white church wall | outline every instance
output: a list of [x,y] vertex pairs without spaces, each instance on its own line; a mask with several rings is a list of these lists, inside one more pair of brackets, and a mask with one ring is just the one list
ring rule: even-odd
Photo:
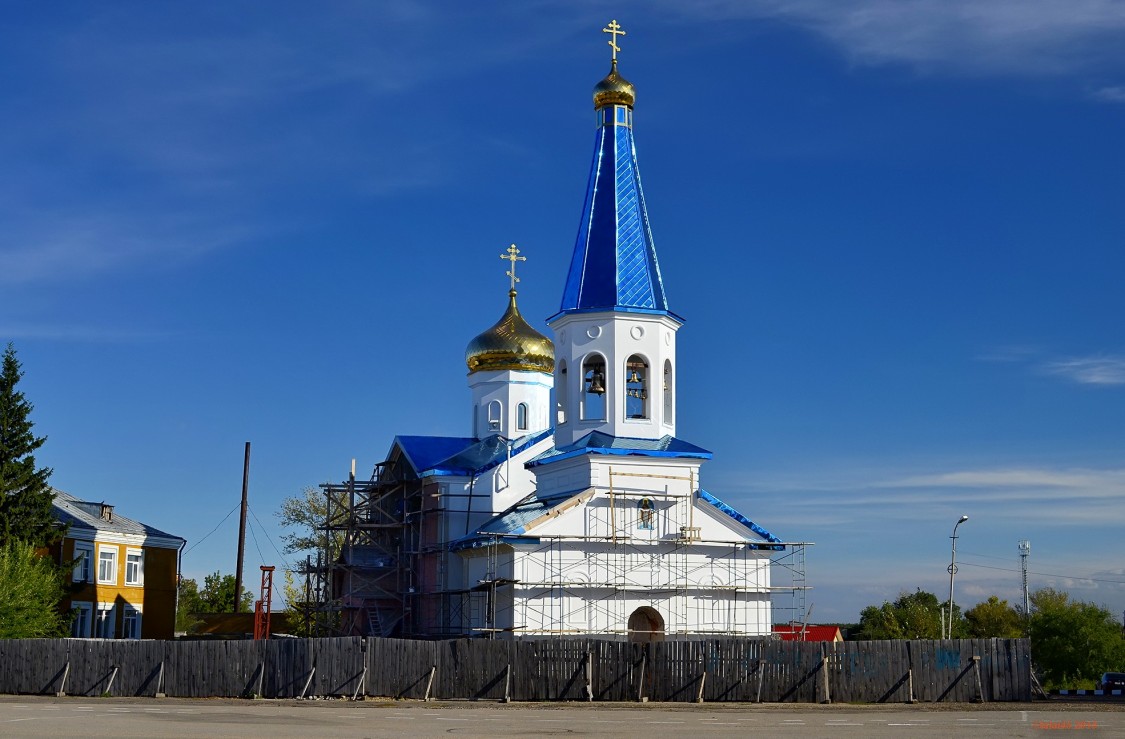
[[[491,370],[469,373],[468,379],[473,401],[472,435],[476,438],[482,438],[498,433],[507,438],[516,438],[547,429],[550,425],[550,402],[554,379],[552,375],[533,371]],[[526,421],[521,428],[518,410],[521,403],[527,406]]]

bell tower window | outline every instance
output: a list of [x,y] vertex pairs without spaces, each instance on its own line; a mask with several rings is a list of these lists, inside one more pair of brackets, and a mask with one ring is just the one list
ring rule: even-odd
[[648,365],[644,358],[639,355],[631,355],[626,364],[625,403],[626,419],[645,419],[649,417],[648,388]]
[[605,360],[601,355],[593,354],[586,359],[583,366],[582,420],[605,420],[606,405],[605,398],[606,389]]
[[491,400],[488,405],[488,430],[491,432],[499,432],[501,428],[502,408],[502,403],[498,400]]
[[663,379],[663,422],[670,426],[674,421],[673,413],[674,407],[674,388],[672,370],[672,364],[670,360],[666,360],[664,364]]
[[516,420],[516,424],[517,430],[524,431],[528,429],[528,405],[525,403],[520,403],[517,405]]

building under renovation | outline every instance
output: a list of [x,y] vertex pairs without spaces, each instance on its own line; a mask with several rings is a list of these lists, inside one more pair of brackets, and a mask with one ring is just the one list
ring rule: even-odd
[[[667,301],[649,225],[633,141],[634,86],[618,73],[615,47],[611,71],[594,89],[595,150],[578,236],[558,313],[547,320],[553,342],[528,324],[517,309],[516,268],[523,258],[514,244],[502,256],[510,261],[508,305],[499,322],[470,341],[466,357],[471,398],[471,434],[464,437],[399,436],[369,479],[327,485],[326,549],[307,566],[310,615],[324,632],[433,638],[450,636],[533,637],[587,635],[644,640],[718,634],[767,637],[775,620],[799,618],[804,612],[803,544],[781,540],[701,486],[701,468],[712,454],[676,435],[677,333],[683,322]],[[780,592],[786,595],[784,619],[774,611]]]

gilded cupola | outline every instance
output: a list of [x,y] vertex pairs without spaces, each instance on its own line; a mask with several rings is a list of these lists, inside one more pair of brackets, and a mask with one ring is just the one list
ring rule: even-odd
[[595,109],[610,105],[624,105],[632,107],[635,101],[635,86],[617,72],[617,60],[613,59],[610,73],[596,85],[593,92],[593,97]]
[[510,263],[510,269],[505,273],[510,279],[509,304],[507,310],[497,323],[473,339],[468,345],[466,351],[466,362],[470,372],[497,370],[534,371],[552,374],[554,367],[554,345],[548,338],[531,327],[520,314],[516,302],[516,284],[520,281],[516,274],[516,263],[526,261],[526,257],[520,256],[520,250],[512,243],[500,257]]
[[470,372],[499,370],[534,371],[550,374],[554,368],[554,346],[551,340],[531,327],[522,317],[517,307],[516,292],[513,288],[509,293],[509,304],[504,314],[496,324],[470,341],[466,349],[466,362]]

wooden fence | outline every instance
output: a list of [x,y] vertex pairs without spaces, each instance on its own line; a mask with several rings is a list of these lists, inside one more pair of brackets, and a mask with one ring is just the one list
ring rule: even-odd
[[38,693],[101,696],[249,697],[376,696],[418,699],[474,699],[528,701],[630,701],[851,702],[1026,701],[1031,699],[1031,660],[1028,640],[1005,639],[812,643],[718,639],[637,644],[589,639],[507,641],[470,639],[431,642],[392,639],[351,637],[330,639],[286,639],[262,641],[140,641],[73,639],[45,640],[0,640],[0,693]]

